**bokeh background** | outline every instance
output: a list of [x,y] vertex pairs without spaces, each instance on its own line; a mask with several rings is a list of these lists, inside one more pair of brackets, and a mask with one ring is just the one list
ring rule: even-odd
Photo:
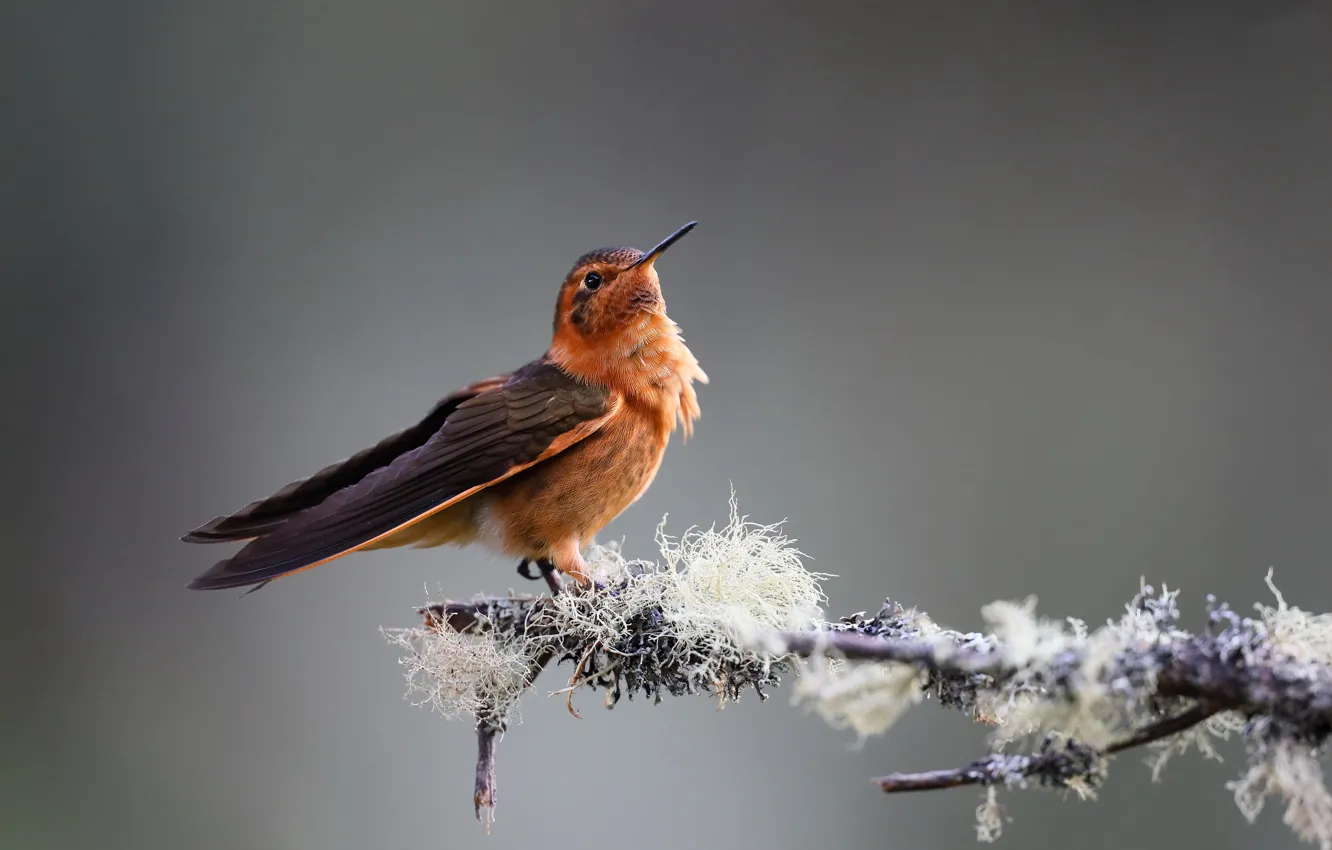
[[[957,765],[983,752],[982,730],[927,705],[864,747],[789,704],[789,691],[718,710],[704,697],[602,711],[589,693],[577,722],[557,699],[533,698],[500,748],[498,820],[490,837],[471,819],[472,731],[407,704],[396,655],[376,630],[409,623],[428,590],[461,596],[519,586],[512,564],[475,551],[396,551],[355,556],[244,598],[183,588],[223,550],[179,544],[178,534],[410,423],[444,392],[542,353],[559,280],[578,253],[607,243],[646,247],[690,218],[702,224],[660,264],[669,309],[712,378],[695,440],[674,444],[653,489],[603,535],[644,556],[663,513],[673,531],[724,519],[730,486],[755,520],[779,520],[827,573],[832,614],[872,608],[887,594],[967,628],[990,599],[1038,594],[1043,610],[1098,621],[1117,614],[1142,577],[1181,586],[1195,625],[1207,591],[1245,606],[1264,597],[1267,567],[1293,602],[1332,610],[1332,250],[1332,15],[1326,2],[1064,3],[493,2],[80,2],[5,4],[2,248],[7,440],[0,801],[4,848],[635,848],[972,847],[973,790],[885,799],[866,780],[876,773]],[[1240,765],[1178,760],[1158,787],[1134,754],[1119,759],[1098,804],[1012,793],[1004,845],[1025,848],[1293,847],[1276,805],[1247,827],[1223,786]]]

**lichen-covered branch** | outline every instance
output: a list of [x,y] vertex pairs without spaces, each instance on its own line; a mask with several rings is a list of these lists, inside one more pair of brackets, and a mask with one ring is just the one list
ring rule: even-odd
[[1038,752],[1030,755],[1014,754],[994,754],[960,768],[911,773],[897,773],[875,778],[874,782],[886,793],[935,790],[974,785],[1024,785],[1031,782],[1048,787],[1092,787],[1100,778],[1102,753],[1073,741],[1059,742],[1052,736],[1045,740]]
[[[1205,632],[1196,635],[1180,629],[1176,594],[1143,586],[1120,617],[1093,631],[1077,620],[1051,621],[1036,617],[1033,604],[996,603],[985,610],[993,632],[964,634],[936,627],[927,617],[888,601],[875,617],[853,616],[819,630],[776,633],[764,637],[764,649],[773,654],[794,653],[812,660],[796,688],[829,722],[868,735],[885,732],[905,709],[928,696],[994,727],[995,752],[961,768],[889,775],[876,780],[886,793],[980,785],[990,789],[980,812],[982,838],[998,837],[993,792],[996,787],[1054,787],[1090,796],[1105,777],[1109,756],[1138,747],[1154,747],[1156,776],[1170,754],[1194,747],[1215,756],[1212,738],[1242,733],[1251,763],[1245,777],[1230,786],[1245,817],[1255,818],[1267,794],[1287,799],[1287,822],[1305,839],[1332,849],[1332,798],[1322,783],[1318,758],[1332,730],[1332,618],[1289,607],[1275,590],[1277,606],[1257,606],[1258,616],[1244,617],[1209,596]],[[1028,742],[1028,753],[1004,752],[1006,746]]]
[[1279,630],[1278,618],[1308,619],[1295,609],[1274,609],[1266,618],[1241,618],[1224,605],[1209,600],[1207,631],[1197,636],[1178,630],[1174,593],[1158,597],[1146,586],[1130,606],[1128,618],[1091,637],[1071,631],[1039,650],[1022,651],[978,635],[963,635],[909,625],[920,618],[889,601],[875,618],[850,617],[822,631],[779,633],[766,637],[766,647],[771,654],[822,655],[857,661],[887,662],[916,669],[925,676],[924,688],[947,704],[970,709],[992,692],[1011,690],[1015,696],[1036,694],[1077,702],[1088,688],[1113,687],[1128,711],[1148,705],[1163,714],[1163,701],[1195,700],[1208,709],[1195,723],[1224,710],[1250,717],[1261,715],[1282,726],[1285,735],[1310,742],[1324,741],[1332,732],[1332,668],[1316,658],[1323,649],[1308,642],[1311,635],[1322,642],[1318,629],[1332,627],[1319,620],[1313,628]]
[[940,627],[923,614],[889,601],[872,617],[860,613],[831,623],[822,620],[822,576],[805,570],[801,555],[775,526],[755,526],[737,515],[733,500],[731,524],[673,540],[659,533],[663,563],[625,561],[615,550],[596,549],[588,555],[597,582],[593,590],[551,596],[482,598],[426,606],[423,626],[385,633],[402,648],[411,694],[446,715],[474,717],[478,736],[475,805],[478,817],[490,817],[495,801],[494,742],[516,717],[518,701],[546,666],[568,663],[573,675],[559,691],[572,714],[577,691],[602,689],[607,708],[629,699],[704,693],[734,701],[751,689],[761,697],[784,676],[795,675],[795,697],[832,724],[863,737],[885,733],[913,704],[932,699],[991,728],[991,753],[963,767],[917,773],[892,773],[875,780],[886,793],[981,785],[986,797],[978,812],[978,837],[993,841],[1001,831],[995,793],[1002,788],[1047,787],[1093,796],[1116,753],[1150,747],[1157,776],[1169,755],[1193,749],[1215,757],[1214,740],[1241,734],[1249,756],[1248,772],[1229,786],[1242,813],[1251,821],[1271,794],[1287,800],[1286,822],[1303,838],[1332,850],[1332,797],[1323,784],[1318,757],[1332,732],[1332,617],[1301,612],[1281,599],[1245,618],[1209,596],[1206,627],[1200,635],[1181,630],[1177,594],[1142,586],[1120,616],[1093,630],[1080,621],[1038,618],[1032,600],[986,606],[986,632],[959,632]]
[[895,773],[875,778],[874,782],[886,793],[934,790],[976,785],[1025,785],[1033,783],[1046,787],[1072,788],[1085,795],[1103,778],[1104,772],[1101,760],[1106,756],[1161,741],[1189,730],[1218,712],[1218,708],[1200,704],[1185,711],[1144,727],[1134,734],[1099,751],[1073,740],[1062,740],[1056,735],[1047,736],[1036,753],[1030,755],[997,753],[959,768],[910,773]]

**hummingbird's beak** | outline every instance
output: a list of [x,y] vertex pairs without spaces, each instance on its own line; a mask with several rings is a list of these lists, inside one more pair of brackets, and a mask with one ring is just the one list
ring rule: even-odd
[[641,266],[651,266],[657,257],[686,235],[697,225],[696,221],[688,223],[680,228],[635,262],[627,267],[626,271]]

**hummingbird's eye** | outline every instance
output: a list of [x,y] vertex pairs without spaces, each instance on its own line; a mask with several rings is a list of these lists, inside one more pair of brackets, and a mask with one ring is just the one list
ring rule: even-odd
[[593,291],[597,290],[602,285],[602,276],[598,273],[594,271],[588,273],[583,280],[583,286],[587,289]]

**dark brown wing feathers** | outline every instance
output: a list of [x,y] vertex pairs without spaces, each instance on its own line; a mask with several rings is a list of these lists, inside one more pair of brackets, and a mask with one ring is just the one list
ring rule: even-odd
[[198,589],[216,589],[251,585],[312,566],[361,547],[418,520],[466,494],[493,483],[592,432],[613,407],[608,391],[582,384],[550,364],[538,361],[517,372],[503,384],[484,390],[458,403],[435,433],[418,446],[404,452],[314,504],[290,515],[228,560],[220,562],[189,585]]
[[318,504],[334,493],[358,482],[375,470],[387,465],[399,456],[422,445],[434,435],[460,404],[482,392],[502,385],[510,376],[503,375],[473,384],[442,399],[421,421],[386,438],[373,446],[335,463],[306,478],[290,483],[271,496],[258,500],[227,516],[220,516],[187,533],[180,539],[193,543],[213,543],[252,539],[271,531],[293,515]]

